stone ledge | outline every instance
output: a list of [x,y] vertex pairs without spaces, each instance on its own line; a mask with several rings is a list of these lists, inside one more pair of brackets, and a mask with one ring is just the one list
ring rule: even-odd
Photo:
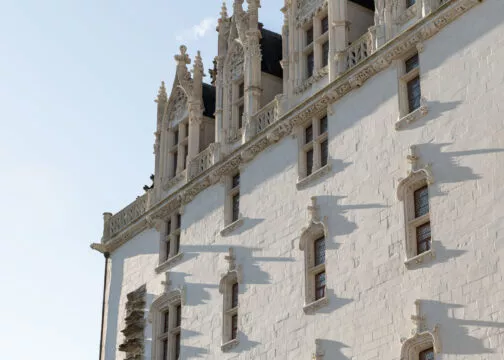
[[404,261],[404,263],[408,269],[412,268],[416,265],[429,261],[435,258],[435,252],[433,249],[429,249],[429,250],[408,259]]
[[160,273],[165,271],[168,270],[173,267],[182,259],[184,254],[183,252],[179,252],[178,254],[166,260],[155,268],[155,272],[159,274]]
[[308,304],[303,307],[303,310],[305,314],[312,314],[321,308],[328,305],[329,301],[328,296],[321,297],[322,298]]
[[239,340],[237,339],[233,339],[221,345],[221,351],[226,352],[239,345]]
[[236,229],[242,226],[244,222],[244,220],[241,216],[239,219],[231,223],[221,230],[220,235],[222,236],[226,236],[228,235]]
[[311,174],[299,180],[296,184],[296,189],[301,190],[305,188],[312,182],[322,177],[331,171],[331,166],[330,164],[326,164],[326,165],[318,169]]
[[421,106],[417,109],[404,116],[398,120],[395,124],[395,130],[399,130],[408,124],[418,120],[424,116],[427,115],[429,110],[427,105],[425,101],[423,99]]

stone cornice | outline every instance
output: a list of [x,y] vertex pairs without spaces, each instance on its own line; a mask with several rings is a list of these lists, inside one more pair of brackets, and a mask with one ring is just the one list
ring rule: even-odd
[[163,200],[149,208],[143,215],[136,219],[122,231],[108,239],[104,239],[101,244],[91,244],[92,249],[102,252],[111,252],[145,229],[151,227],[154,219],[161,219],[167,216],[181,206],[190,202],[200,192],[219,181],[222,176],[228,175],[234,171],[241,165],[245,164],[266,148],[291,133],[293,127],[306,121],[316,114],[326,111],[328,105],[336,101],[356,88],[362,86],[365,81],[390,66],[391,62],[405,55],[418,44],[430,38],[454,20],[482,1],[479,0],[448,0],[435,11],[422,19],[379,48],[367,58],[349,70],[305,100],[284,114],[275,122],[256,135],[249,141],[239,147],[219,162],[208,169]]

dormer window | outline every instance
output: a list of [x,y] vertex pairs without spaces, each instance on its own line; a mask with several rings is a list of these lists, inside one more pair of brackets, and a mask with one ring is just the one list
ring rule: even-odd
[[188,153],[188,119],[185,119],[173,127],[172,133],[172,137],[170,143],[170,153],[171,159],[170,161],[172,166],[170,168],[171,172],[170,175],[170,179],[176,176],[186,169],[187,165],[186,161]]
[[305,62],[305,70],[306,78],[310,78],[318,71],[329,65],[329,19],[327,13],[322,13],[315,16],[308,26],[304,28],[304,47],[303,51]]
[[232,116],[234,125],[240,130],[243,126],[244,102],[244,83],[243,78],[233,85],[233,89],[232,96],[233,94],[232,112]]

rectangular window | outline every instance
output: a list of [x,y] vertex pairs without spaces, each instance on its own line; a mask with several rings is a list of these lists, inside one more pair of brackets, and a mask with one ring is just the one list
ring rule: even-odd
[[408,8],[412,6],[416,3],[416,0],[405,0],[406,2],[406,8]]
[[419,58],[418,54],[416,54],[406,60],[405,63],[405,69],[406,73],[408,73],[413,70],[419,67]]
[[184,148],[183,165],[183,169],[186,169],[187,163],[188,149],[188,145],[185,145]]
[[175,337],[175,359],[178,360],[180,356],[180,350],[181,336],[179,332]]
[[237,175],[233,176],[232,181],[232,188],[236,188],[237,187],[240,185],[240,174],[235,174]]
[[306,32],[306,44],[307,46],[311,44],[313,41],[313,35],[314,35],[313,31],[313,27],[310,27]]
[[419,360],[434,360],[434,352],[433,348],[432,348],[425,350],[421,352],[420,352],[419,356]]
[[181,317],[181,305],[178,305],[176,308],[176,327],[177,327],[181,326],[181,322],[182,318]]
[[322,34],[323,34],[328,31],[329,27],[329,25],[328,16],[325,16],[321,21],[321,30]]
[[315,277],[315,300],[319,300],[325,296],[326,278],[325,271],[318,273]]
[[327,116],[325,116],[320,119],[320,134],[327,132],[328,121]]
[[313,75],[314,65],[314,54],[315,53],[311,52],[307,55],[307,76],[308,78],[312,76]]
[[238,306],[238,283],[234,283],[232,287],[232,296],[231,307],[234,308]]
[[321,165],[322,167],[328,164],[328,140],[326,139],[320,144],[321,154]]
[[174,250],[174,255],[177,255],[179,253],[180,247],[180,234],[177,234],[175,237],[174,249],[173,252]]
[[238,317],[237,315],[233,315],[231,319],[231,339],[236,339],[237,337],[237,331],[238,323],[237,325]]
[[324,67],[328,65],[329,59],[329,43],[327,40],[322,46],[322,67]]
[[167,235],[171,233],[172,229],[171,228],[171,220],[168,220],[167,223],[166,233]]
[[305,128],[305,142],[306,144],[311,142],[313,139],[313,126],[310,124],[309,126]]
[[241,98],[244,96],[244,82],[241,82],[238,87],[238,97]]
[[175,145],[179,143],[179,132],[180,131],[176,130],[174,132],[174,143]]
[[189,135],[189,127],[188,123],[186,123],[182,126],[184,126],[184,132],[186,139]]
[[238,192],[237,194],[233,195],[232,200],[232,222],[237,221],[239,217],[239,204],[240,196]]
[[177,171],[178,159],[178,153],[179,152],[175,151],[173,153],[173,176],[175,176]]
[[314,266],[320,265],[325,263],[325,238],[321,237],[314,242],[314,259],[315,261]]
[[422,225],[421,225],[416,228],[417,250],[417,255],[421,254],[431,249],[431,231],[430,222],[428,222]]
[[420,80],[419,76],[418,76],[413,79],[409,81],[408,81],[407,85],[408,99],[408,104],[409,112],[411,112],[419,108],[420,107],[421,93],[420,84]]
[[163,360],[169,359],[168,358],[168,339],[163,339],[162,342],[162,348]]
[[163,313],[163,333],[167,333],[169,328],[169,312],[167,311]]
[[181,225],[181,214],[179,213],[177,213],[176,218],[177,216],[177,220],[176,229],[180,229]]
[[241,128],[242,128],[243,124],[243,121],[244,107],[242,104],[238,109],[238,127]]
[[428,213],[429,211],[429,207],[428,188],[427,186],[423,186],[423,187],[419,189],[414,192],[415,217],[419,217],[424,215]]
[[313,169],[313,149],[311,149],[306,152],[306,170],[307,176],[311,174]]

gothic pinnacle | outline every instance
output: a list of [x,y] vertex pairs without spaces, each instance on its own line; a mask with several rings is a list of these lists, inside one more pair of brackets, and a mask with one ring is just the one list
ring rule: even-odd
[[221,14],[221,20],[226,20],[228,17],[226,2],[225,0],[224,0],[222,4],[221,11],[220,16]]
[[157,99],[154,101],[159,102],[166,101],[167,99],[167,94],[165,86],[165,82],[163,80],[159,89]]

